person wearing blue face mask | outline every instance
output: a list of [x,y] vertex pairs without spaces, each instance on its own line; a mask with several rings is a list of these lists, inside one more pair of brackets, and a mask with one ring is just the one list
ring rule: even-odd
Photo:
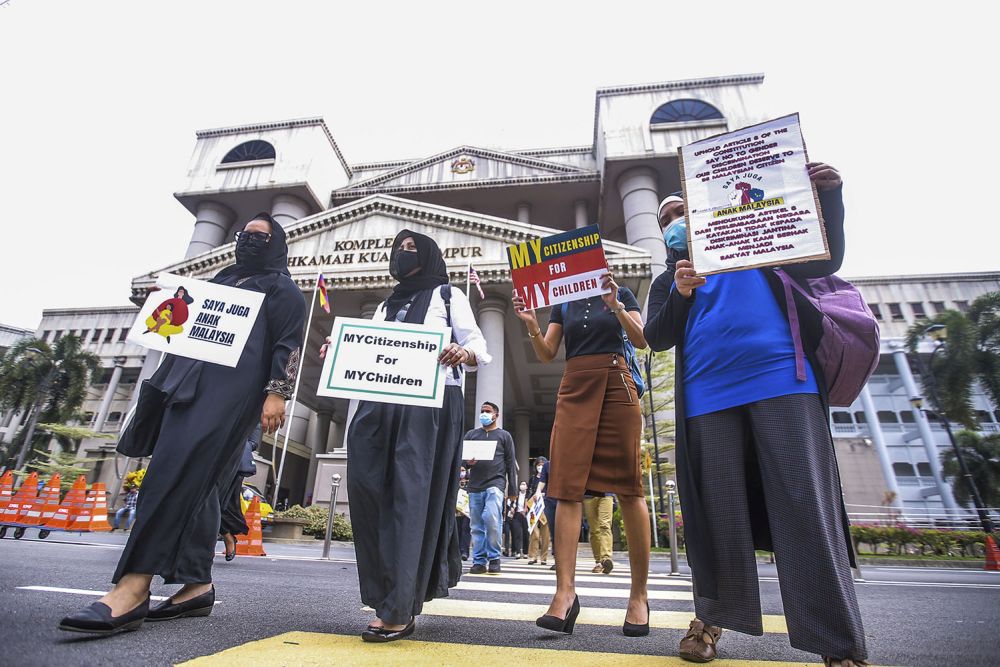
[[664,240],[668,248],[680,252],[687,252],[687,226],[684,214],[684,203],[679,193],[674,193],[663,199],[659,206],[658,217],[663,234]]
[[500,411],[496,403],[484,402],[479,417],[481,427],[467,432],[463,440],[491,440],[497,442],[493,460],[467,460],[465,464],[468,469],[468,488],[472,537],[472,553],[473,563],[469,574],[499,574],[501,570],[502,519],[505,496],[517,498],[518,485],[514,446],[511,434],[497,425]]

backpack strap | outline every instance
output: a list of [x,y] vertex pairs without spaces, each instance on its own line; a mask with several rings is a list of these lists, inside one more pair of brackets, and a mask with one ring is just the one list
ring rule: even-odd
[[793,293],[793,289],[805,295],[805,291],[786,273],[780,269],[774,269],[775,274],[780,278],[783,287],[786,303],[788,320],[795,352],[796,377],[797,381],[805,381],[807,377],[805,365],[805,355],[801,335],[799,317]]
[[[451,302],[452,292],[450,283],[447,283],[441,286],[440,293],[445,306],[446,314],[446,325],[452,330],[451,337],[451,342],[457,342],[453,331],[451,313]],[[457,367],[453,367],[452,370],[455,379],[460,379],[460,373]]]

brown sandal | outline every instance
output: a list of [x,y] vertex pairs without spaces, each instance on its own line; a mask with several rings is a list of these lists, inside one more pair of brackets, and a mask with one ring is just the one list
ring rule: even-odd
[[691,622],[687,633],[680,643],[678,656],[687,661],[699,663],[709,663],[717,657],[717,643],[722,633],[722,629],[718,627],[707,625],[700,620],[696,619]]

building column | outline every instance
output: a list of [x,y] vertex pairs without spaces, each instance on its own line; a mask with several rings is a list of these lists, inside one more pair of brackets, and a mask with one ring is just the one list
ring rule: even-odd
[[[332,414],[330,410],[311,411],[307,426],[307,443],[311,451],[304,491],[304,496],[309,496],[312,492],[315,485],[315,479],[319,461],[316,455],[326,453],[326,446],[329,435],[330,421]],[[302,498],[304,504],[307,497]]]
[[101,432],[105,423],[115,396],[117,389],[127,357],[122,356],[114,357],[114,367],[111,378],[102,400],[97,417],[93,426],[93,430],[97,432]]
[[[930,468],[944,506],[949,510],[957,510],[958,506],[954,499],[950,486],[944,480],[941,466],[940,453],[935,440],[925,413],[911,402],[912,413],[927,455]],[[893,358],[908,398],[923,398],[916,385],[905,350],[899,344],[893,346]]]
[[309,208],[308,203],[296,196],[287,194],[280,194],[273,197],[271,208],[271,215],[283,228],[295,221],[303,218],[309,215]]
[[326,452],[329,453],[339,449],[341,450],[346,447],[346,427],[347,419],[342,417],[333,416],[330,427],[326,447]]
[[589,221],[587,201],[581,199],[574,202],[575,226],[577,229],[588,226]]
[[0,438],[0,443],[8,443],[12,442],[17,431],[20,427],[28,410],[26,409],[17,412],[11,410],[10,418],[5,427],[6,429]]
[[652,256],[651,267],[653,281],[666,269],[666,248],[656,215],[659,203],[657,173],[649,167],[636,167],[626,171],[618,178],[617,185],[622,202],[626,231],[627,243],[648,251]]
[[894,495],[892,506],[902,509],[903,505],[891,459],[886,445],[884,436],[871,393],[867,382],[863,388],[860,396],[869,432],[879,458],[884,480],[888,491]]
[[230,230],[235,220],[236,214],[225,205],[211,201],[203,201],[198,204],[195,226],[185,255],[185,259],[210,251],[225,243]]
[[517,205],[517,220],[522,223],[530,224],[531,204],[522,202]]
[[531,411],[526,408],[518,408],[513,410],[514,426],[514,432],[515,456],[518,466],[518,481],[529,481],[531,476],[529,467],[530,433],[530,421]]
[[477,370],[476,397],[478,409],[486,400],[495,403],[500,409],[499,425],[502,426],[503,417],[504,371],[504,352],[505,318],[508,300],[488,293],[486,297],[479,305],[478,322],[487,344],[487,349],[492,357],[492,363]]

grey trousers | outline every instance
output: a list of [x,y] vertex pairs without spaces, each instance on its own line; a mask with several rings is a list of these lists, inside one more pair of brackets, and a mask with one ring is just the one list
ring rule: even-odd
[[718,581],[718,600],[700,597],[695,589],[695,614],[705,623],[752,635],[763,635],[759,588],[747,488],[748,470],[759,469],[767,518],[769,523],[790,643],[794,648],[836,658],[866,659],[865,638],[853,583],[841,515],[841,491],[837,464],[826,413],[817,394],[795,394],[762,401],[687,419],[688,448],[699,453],[702,467],[697,476],[713,543]]

